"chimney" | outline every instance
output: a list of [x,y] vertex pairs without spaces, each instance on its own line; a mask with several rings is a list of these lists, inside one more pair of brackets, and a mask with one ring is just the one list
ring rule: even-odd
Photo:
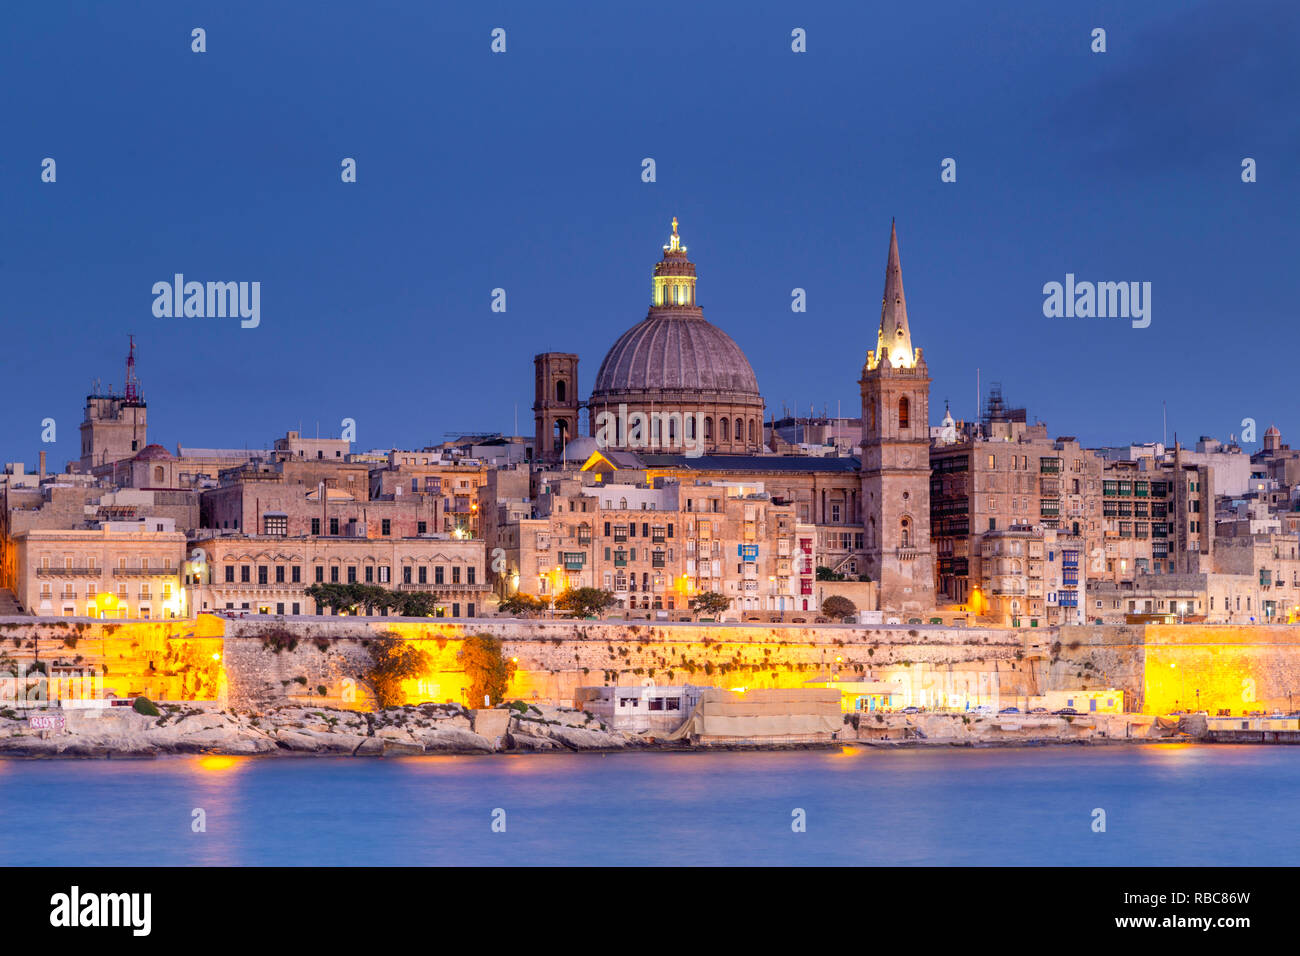
[[39,453],[39,480],[43,481],[46,475],[46,451],[42,449]]

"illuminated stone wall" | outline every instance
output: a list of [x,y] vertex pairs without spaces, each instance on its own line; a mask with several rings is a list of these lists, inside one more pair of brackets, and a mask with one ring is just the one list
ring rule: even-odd
[[[29,673],[33,664],[41,665],[48,681],[47,696],[145,696],[155,700],[221,700],[225,690],[222,660],[224,642],[219,619],[202,617],[196,621],[172,620],[133,622],[15,618],[0,623],[0,673],[15,673],[11,662]],[[16,680],[0,680],[0,707],[25,691]],[[26,686],[34,691],[37,678],[33,676]]]
[[1024,659],[1024,643],[1017,631],[928,628],[825,628],[771,625],[732,627],[689,624],[653,625],[595,622],[484,620],[472,624],[331,618],[318,622],[291,622],[283,626],[300,640],[293,651],[267,648],[262,635],[270,623],[253,619],[229,622],[226,646],[230,699],[233,706],[258,706],[283,697],[346,706],[369,706],[365,688],[354,682],[369,660],[362,640],[388,630],[428,652],[435,662],[431,674],[406,684],[411,702],[431,700],[471,703],[462,695],[467,682],[456,654],[467,631],[501,638],[505,655],[517,660],[517,670],[509,689],[510,697],[568,702],[580,686],[690,683],[728,687],[796,687],[833,673],[844,679],[871,679],[893,682],[918,701],[957,692],[983,701],[1041,691]]
[[[486,619],[467,624],[343,618],[281,622],[263,617],[232,621],[202,615],[197,621],[113,622],[12,618],[0,624],[0,663],[41,661],[51,673],[99,673],[104,690],[121,697],[142,694],[156,700],[199,700],[252,709],[289,701],[366,709],[372,704],[360,677],[370,661],[364,640],[389,631],[428,652],[434,664],[429,673],[405,684],[411,702],[451,700],[466,703],[466,677],[457,656],[467,632],[494,635],[518,665],[508,693],[510,697],[570,702],[579,686],[691,683],[724,687],[800,687],[817,678],[866,679],[894,684],[915,704],[936,704],[953,695],[1004,706],[1050,690],[1119,688],[1128,708],[1154,714],[1198,707],[1210,711],[1289,710],[1300,704],[1300,627],[1212,625],[1091,626],[1013,630],[924,627],[822,627],[767,625],[650,624]],[[292,649],[267,637],[277,632],[298,642]],[[12,697],[12,683],[0,693]]]

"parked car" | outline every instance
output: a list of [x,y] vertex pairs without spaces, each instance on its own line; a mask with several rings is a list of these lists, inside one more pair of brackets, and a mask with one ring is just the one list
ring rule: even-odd
[[1067,707],[1051,712],[1055,715],[1078,715],[1079,711],[1071,707]]
[[1011,707],[1004,708],[999,711],[1000,714],[1019,714],[1020,712],[1019,708],[1013,706]]
[[909,706],[902,709],[901,713],[908,714],[916,714],[920,712],[920,708],[915,706]]
[[1034,714],[1044,714],[1049,713],[1045,707],[1035,707],[1030,710],[1029,713]]

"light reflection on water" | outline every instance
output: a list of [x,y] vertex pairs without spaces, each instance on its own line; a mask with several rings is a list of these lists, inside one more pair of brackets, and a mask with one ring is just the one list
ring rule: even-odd
[[[838,751],[751,753],[659,753],[403,757],[398,759],[186,757],[131,761],[0,761],[0,864],[328,865],[557,864],[843,864],[878,866],[921,864],[1089,865],[1300,864],[1300,827],[1290,810],[1300,777],[1300,748],[1170,744],[1138,747],[1062,747],[1000,750],[844,748]],[[790,825],[794,808],[806,811],[807,832],[793,833]],[[1107,833],[1092,832],[1092,809],[1106,810]],[[506,833],[491,832],[493,809],[506,810]],[[206,813],[206,832],[192,832],[195,808]]]

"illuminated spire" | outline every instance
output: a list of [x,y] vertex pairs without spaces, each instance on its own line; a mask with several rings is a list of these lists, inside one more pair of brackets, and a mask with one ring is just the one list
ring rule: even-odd
[[678,233],[678,219],[674,216],[672,220],[672,232],[669,245],[663,247],[666,253],[678,253],[685,254],[686,248],[680,244],[680,237]]
[[694,264],[687,259],[687,247],[681,244],[677,218],[673,216],[670,243],[662,247],[664,252],[662,261],[656,264],[652,290],[652,308],[696,309],[695,290],[696,277]]
[[884,362],[893,367],[912,368],[916,363],[916,356],[912,348],[901,271],[900,259],[895,225],[891,219],[891,233],[876,355],[878,362]]

